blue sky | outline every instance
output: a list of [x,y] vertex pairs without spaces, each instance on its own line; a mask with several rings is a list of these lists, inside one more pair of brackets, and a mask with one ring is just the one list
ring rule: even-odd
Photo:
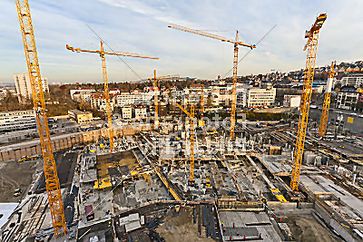
[[[343,61],[353,61],[362,59],[363,53],[362,15],[363,1],[359,0],[320,0],[314,1],[282,0],[278,1],[270,0],[249,1],[243,0],[197,0],[174,1],[158,0],[29,0],[33,17],[42,75],[48,77],[50,82],[62,82],[86,81],[99,82],[101,78],[100,59],[94,54],[77,54],[66,51],[64,45],[68,43],[76,47],[95,49],[99,47],[99,39],[88,29],[87,23],[115,50],[132,52],[159,57],[159,61],[129,58],[123,58],[138,73],[138,77],[124,64],[114,57],[107,58],[110,81],[132,81],[151,76],[155,67],[161,75],[174,74],[209,79],[224,76],[232,68],[233,50],[231,45],[203,37],[166,28],[169,23],[184,25],[192,28],[210,31],[233,39],[235,29],[239,29],[241,40],[252,44],[258,42],[265,33],[275,25],[276,27],[239,66],[239,74],[264,73],[273,69],[283,71],[303,68],[305,64],[305,54],[302,50],[305,43],[304,31],[310,27],[319,13],[327,12],[328,18],[321,32],[317,65],[328,65],[332,60]],[[0,0],[0,82],[11,81],[13,74],[26,71],[25,61],[14,0]],[[249,50],[241,48],[240,57]]]

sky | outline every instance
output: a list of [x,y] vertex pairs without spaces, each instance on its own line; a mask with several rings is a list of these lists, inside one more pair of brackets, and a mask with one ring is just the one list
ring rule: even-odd
[[[106,57],[110,82],[133,81],[151,77],[154,69],[161,75],[176,75],[194,77],[202,79],[215,79],[219,74],[223,77],[231,75],[230,70],[233,64],[233,48],[231,44],[204,37],[167,28],[168,24],[173,23],[196,29],[207,31],[232,39],[238,29],[241,40],[249,44],[260,43],[239,65],[238,75],[265,73],[271,70],[286,71],[304,68],[306,53],[302,51],[306,41],[304,37],[305,30],[310,28],[319,13],[325,12],[329,15],[320,33],[317,65],[329,65],[334,59],[338,62],[361,60],[363,55],[362,13],[363,0],[318,0],[314,1],[292,0],[261,0],[257,1],[237,0],[186,0],[182,1],[168,0],[29,0],[35,33],[42,76],[47,77],[50,83],[71,82],[101,82],[101,59],[95,54],[73,53],[65,49],[65,44],[86,49],[99,49],[99,38],[89,29],[92,28],[115,51],[135,52],[140,54],[159,57],[159,61],[122,57],[123,61],[113,56]],[[15,0],[0,0],[0,82],[12,82],[14,74],[26,72],[26,65],[15,5]],[[250,50],[240,47],[240,58]],[[260,39],[271,29],[273,30],[262,40]]]

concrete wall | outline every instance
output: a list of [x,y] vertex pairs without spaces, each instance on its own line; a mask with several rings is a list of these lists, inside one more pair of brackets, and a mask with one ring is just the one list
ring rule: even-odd
[[343,237],[345,241],[352,242],[358,241],[349,233],[349,229],[343,227],[341,224],[345,224],[344,219],[339,216],[338,214],[333,211],[328,210],[332,210],[321,202],[317,201],[315,204],[315,210],[324,221],[327,224],[336,231],[339,235]]
[[[70,134],[67,136],[57,136],[52,138],[52,143],[53,151],[55,152],[72,148],[74,145],[81,144],[96,142],[102,137],[106,138],[108,137],[108,133],[107,129],[100,129],[86,132],[82,132]],[[18,160],[25,156],[41,155],[41,150],[39,141],[35,142],[26,142],[23,146],[20,142],[18,147],[14,148],[5,149],[0,149],[0,162],[5,161]],[[151,130],[151,125],[143,125],[145,126],[133,127],[125,126],[125,127],[113,130],[115,137],[120,137],[124,135],[133,135],[139,132],[143,131],[147,131]]]

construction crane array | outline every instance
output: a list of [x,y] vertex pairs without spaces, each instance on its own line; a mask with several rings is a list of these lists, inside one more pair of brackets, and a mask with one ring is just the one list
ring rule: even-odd
[[325,136],[327,129],[329,117],[329,112],[331,100],[331,95],[332,89],[335,73],[335,62],[332,62],[330,69],[329,76],[327,81],[326,88],[324,96],[324,100],[322,109],[322,113],[319,126],[318,133],[319,137],[321,137],[321,138]]
[[194,150],[195,136],[195,129],[194,125],[195,111],[195,106],[192,104],[188,105],[190,106],[190,112],[181,105],[177,103],[176,102],[176,106],[186,114],[189,118],[190,131],[189,135],[190,145],[190,161],[189,180],[189,184],[194,184],[194,172],[195,154]]
[[315,70],[318,42],[320,30],[322,26],[327,18],[327,14],[324,13],[319,15],[310,30],[307,30],[305,34],[305,38],[307,38],[307,42],[304,48],[304,52],[307,50],[306,66],[304,78],[303,89],[300,106],[300,111],[297,135],[294,153],[294,159],[290,184],[291,189],[296,192],[298,191],[298,186],[300,178],[300,174],[304,150],[305,141],[309,115],[310,105],[312,93],[312,85],[314,78],[314,74]]
[[191,33],[203,36],[222,41],[222,42],[226,42],[230,43],[234,45],[233,71],[232,82],[232,92],[231,97],[232,101],[231,106],[230,123],[231,121],[230,128],[230,141],[234,140],[235,136],[234,133],[236,122],[236,115],[237,95],[236,88],[237,84],[238,64],[238,58],[239,46],[247,47],[251,49],[253,49],[257,47],[254,45],[247,44],[239,40],[239,36],[238,31],[236,31],[235,40],[231,40],[224,37],[213,34],[198,30],[191,29],[183,26],[174,24],[169,24],[168,27],[182,31]]
[[40,69],[32,19],[28,0],[16,0],[16,6],[20,27],[26,60],[27,67],[31,85],[33,105],[34,109],[39,137],[41,150],[43,161],[43,168],[45,180],[45,185],[47,193],[51,217],[55,235],[59,235],[67,233],[62,197],[56,164],[54,157],[49,128],[48,123],[48,119],[42,80]]
[[158,60],[159,58],[155,57],[147,56],[129,52],[113,52],[105,51],[104,48],[103,41],[100,41],[100,49],[98,50],[90,50],[78,48],[75,48],[67,44],[65,49],[78,53],[88,53],[99,54],[102,61],[102,70],[104,86],[104,96],[106,103],[106,110],[108,126],[108,131],[110,147],[110,152],[113,152],[114,146],[114,133],[112,123],[112,109],[110,101],[109,89],[108,84],[108,77],[106,64],[106,60],[105,56],[107,55],[118,56],[130,57],[148,59]]

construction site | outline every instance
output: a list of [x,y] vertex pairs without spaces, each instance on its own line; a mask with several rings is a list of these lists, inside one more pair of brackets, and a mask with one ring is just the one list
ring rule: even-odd
[[[311,20],[312,26],[306,26],[305,41],[306,63],[300,100],[295,119],[283,120],[251,120],[239,114],[238,81],[239,48],[252,50],[260,46],[242,42],[237,31],[234,39],[228,39],[211,33],[174,24],[166,26],[174,31],[180,31],[216,40],[233,48],[233,69],[228,91],[229,100],[228,105],[218,110],[207,107],[208,90],[204,85],[196,91],[190,91],[185,95],[171,95],[169,102],[175,114],[169,115],[161,114],[164,101],[161,93],[162,85],[172,76],[158,76],[155,69],[147,81],[154,94],[149,102],[151,115],[147,122],[131,121],[122,124],[115,119],[111,102],[106,59],[115,56],[155,60],[159,58],[134,53],[105,50],[105,42],[100,38],[100,48],[95,50],[84,49],[66,44],[66,51],[74,52],[74,59],[78,55],[99,56],[102,63],[103,92],[105,103],[105,125],[100,129],[53,137],[50,132],[40,69],[42,63],[38,60],[34,29],[28,0],[17,0],[16,5],[25,54],[24,58],[32,84],[32,96],[39,139],[0,146],[0,241],[82,241],[86,242],[109,241],[274,241],[363,241],[363,134],[351,132],[344,134],[336,132],[336,128],[329,118],[332,88],[336,75],[335,61],[327,69],[328,79],[322,101],[322,108],[313,121],[309,117],[318,48],[323,49],[325,43],[319,43],[319,34],[324,32],[324,22],[329,20],[327,14],[323,13]],[[356,122],[363,122],[357,115]],[[215,116],[223,111],[224,116]]]

